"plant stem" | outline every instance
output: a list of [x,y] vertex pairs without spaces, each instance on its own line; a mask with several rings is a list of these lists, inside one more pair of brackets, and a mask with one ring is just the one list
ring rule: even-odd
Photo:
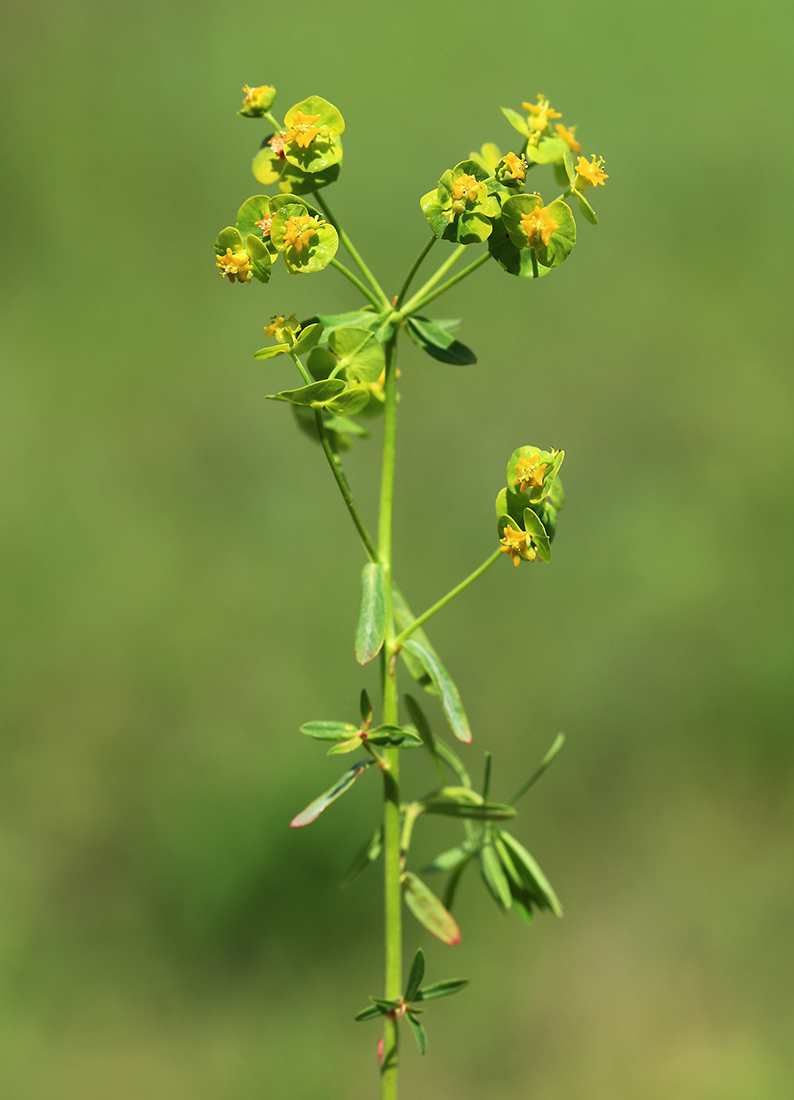
[[[321,409],[314,409],[315,419],[319,436],[326,458],[367,553],[371,561],[375,562],[379,560],[378,552],[361,519],[351,493],[340,464],[330,445],[325,428]],[[313,380],[295,353],[290,354],[306,384],[311,384]]]
[[445,262],[441,264],[432,277],[427,281],[407,304],[405,308],[401,311],[406,314],[412,310],[415,302],[420,301],[444,276],[464,253],[468,246],[461,245],[453,251]]
[[386,296],[384,291],[367,266],[361,256],[355,248],[346,232],[339,224],[319,192],[313,192],[313,197],[325,214],[329,222],[336,228],[340,238],[348,252],[367,280],[374,291],[383,307],[390,308],[391,304]]
[[[385,393],[385,418],[379,524],[378,553],[385,572],[386,632],[384,647],[383,708],[383,723],[397,725],[398,711],[392,590],[392,528],[395,458],[396,411],[396,368],[395,357],[397,333],[386,344]],[[401,922],[399,749],[390,747],[385,753],[390,769],[383,772],[384,790],[385,960],[385,999],[397,999],[402,994],[402,945]],[[397,1100],[399,1020],[387,1017],[384,1022],[384,1045],[381,1072],[381,1100]]]
[[352,272],[344,265],[336,259],[332,259],[329,264],[336,269],[350,281],[368,300],[377,310],[381,310],[382,304],[373,292]]
[[414,630],[421,626],[437,612],[463,591],[486,571],[493,564],[497,561],[502,552],[501,547],[496,550],[473,572],[459,584],[423,613],[416,618],[411,625],[402,631],[394,640],[395,648],[399,647],[411,634]]
[[412,266],[396,299],[396,308],[399,310],[412,281],[416,273],[438,238],[433,234],[428,242]]
[[476,270],[491,258],[491,253],[487,251],[475,261],[432,292],[419,299],[415,295],[402,311],[406,316],[417,311],[439,296],[444,293]]

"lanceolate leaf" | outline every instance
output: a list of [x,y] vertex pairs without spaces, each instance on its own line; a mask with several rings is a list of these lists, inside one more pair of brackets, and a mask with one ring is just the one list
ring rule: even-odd
[[383,829],[380,825],[373,835],[362,848],[351,863],[340,883],[340,888],[345,888],[355,882],[378,857],[382,850]]
[[427,1046],[427,1040],[426,1033],[422,1025],[414,1014],[410,1010],[407,1014],[408,1022],[419,1047],[421,1054],[425,1055]]
[[354,765],[327,791],[316,799],[290,822],[290,827],[295,828],[305,826],[312,822],[334,801],[349,789],[361,773],[375,763],[374,759],[369,759],[358,762]]
[[500,830],[500,836],[507,847],[515,865],[526,885],[530,893],[536,900],[539,907],[550,910],[558,917],[562,917],[562,908],[550,884],[534,859],[529,853],[516,839],[506,832]]
[[362,573],[362,594],[360,610],[355,640],[355,654],[357,662],[363,665],[372,660],[380,650],[384,642],[386,627],[386,616],[384,571],[382,563],[366,563]]
[[435,738],[430,728],[426,718],[419,705],[410,695],[406,694],[404,697],[409,714],[424,744],[442,783],[444,782],[445,777],[442,765],[437,750]]
[[423,803],[425,813],[472,819],[481,821],[496,820],[507,820],[517,815],[514,807],[497,803],[471,804],[444,799],[429,799]]
[[414,959],[407,983],[404,995],[404,999],[408,1004],[415,999],[425,973],[425,959],[423,951],[419,948]]
[[402,877],[405,902],[418,920],[441,941],[449,945],[457,945],[460,941],[460,932],[456,922],[432,891],[412,872],[406,872]]
[[458,739],[466,743],[471,742],[472,737],[468,721],[456,686],[435,653],[431,651],[419,641],[414,638],[410,638],[403,643],[403,648],[417,658],[429,675],[438,690],[447,719],[453,732]]
[[387,1010],[382,1009],[378,1006],[373,1005],[366,1008],[359,1012],[354,1018],[355,1021],[362,1022],[378,1018],[386,1014]]
[[557,754],[564,744],[565,740],[564,734],[559,733],[554,742],[536,770],[522,786],[509,802],[514,805],[532,786],[542,775],[554,759]]
[[357,732],[357,728],[351,724],[331,721],[311,721],[299,727],[301,732],[318,740],[337,741],[343,741],[349,739]]
[[448,979],[431,985],[418,990],[415,1000],[421,1002],[429,1001],[456,994],[466,988],[470,983],[470,979]]
[[407,326],[409,334],[422,349],[432,357],[442,362],[454,365],[476,365],[477,359],[473,351],[431,320],[423,317],[413,316],[408,319]]
[[480,852],[480,867],[483,879],[490,892],[499,906],[506,911],[512,904],[512,898],[510,885],[491,839],[487,839]]

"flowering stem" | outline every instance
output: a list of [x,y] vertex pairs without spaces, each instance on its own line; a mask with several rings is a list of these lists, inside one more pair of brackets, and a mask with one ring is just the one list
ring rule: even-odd
[[[340,464],[330,445],[323,420],[322,410],[315,408],[314,413],[319,437],[327,460],[361,540],[371,561],[375,562],[379,560],[378,552],[362,521],[352,496]],[[295,353],[289,353],[307,384],[311,384],[313,380]]]
[[364,295],[375,308],[379,310],[382,308],[382,304],[372,291],[352,272],[344,265],[336,259],[332,259],[329,264],[343,275]]
[[444,276],[464,253],[468,246],[460,245],[451,254],[448,258],[437,270],[434,274],[421,288],[413,297],[402,311],[406,315],[411,312],[414,303],[422,299]]
[[271,112],[265,111],[263,116],[274,128],[277,133],[282,133],[283,129],[282,125],[275,119]]
[[491,554],[474,572],[418,617],[393,640],[395,648],[399,647],[413,632],[464,590],[490,568],[499,558],[502,552],[501,546]]
[[570,196],[573,192],[573,187],[570,187],[565,191],[553,201],[558,201],[563,200]]
[[409,272],[397,297],[395,305],[398,311],[402,303],[413,279],[417,271],[435,243],[438,238],[433,234],[413,265]]
[[439,287],[423,297],[416,295],[406,305],[402,311],[405,316],[415,313],[437,297],[444,293],[476,270],[491,258],[491,253],[487,251],[475,261]]
[[[386,344],[384,436],[380,504],[378,554],[383,567],[386,610],[386,632],[383,654],[383,724],[397,725],[398,711],[392,589],[392,527],[395,461],[396,413],[396,370],[395,357],[397,333]],[[399,749],[391,748],[384,751],[390,769],[383,772],[384,787],[385,963],[385,999],[398,999],[402,991],[402,954],[400,864],[400,836]],[[384,1021],[384,1044],[381,1071],[381,1100],[396,1100],[398,1059],[399,1023],[397,1019],[386,1017]]]
[[329,222],[336,228],[340,238],[346,249],[369,283],[378,298],[378,304],[389,309],[391,305],[382,288],[371,272],[345,232],[336,220],[319,192],[314,192],[313,197],[325,214]]

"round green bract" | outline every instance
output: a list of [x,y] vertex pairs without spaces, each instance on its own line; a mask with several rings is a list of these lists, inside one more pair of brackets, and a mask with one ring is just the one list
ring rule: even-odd
[[537,194],[520,194],[512,197],[502,204],[501,218],[513,244],[518,248],[523,249],[528,248],[528,235],[521,222],[522,217],[530,214],[536,209],[543,206],[543,199]]
[[246,239],[245,249],[252,263],[252,273],[258,280],[264,283],[268,282],[271,276],[272,261],[271,256],[262,237],[249,233]]
[[[524,446],[514,451],[509,460],[507,467],[507,482],[508,490],[515,495],[526,495],[528,499],[528,505],[534,505],[545,499],[551,490],[555,478],[564,458],[564,451],[557,451],[553,454],[536,447]],[[518,494],[515,487],[518,479],[518,464],[521,459],[526,459],[538,455],[538,464],[546,464],[542,487],[533,486],[528,493]]]
[[301,113],[308,116],[319,114],[318,125],[327,126],[332,133],[337,134],[344,132],[345,124],[342,114],[336,107],[326,100],[318,96],[311,96],[290,108],[285,117],[285,130],[291,128],[296,113]]
[[385,368],[385,355],[381,345],[374,334],[368,330],[350,327],[337,329],[329,336],[328,342],[331,349],[338,357],[338,362],[342,368],[348,371],[349,376],[361,382],[374,382],[379,378]]
[[265,186],[271,186],[278,181],[284,169],[285,162],[266,144],[256,154],[252,163],[252,171],[257,180]]
[[556,137],[547,137],[540,140],[537,146],[528,144],[525,155],[527,159],[539,164],[563,163],[565,154],[568,149],[568,145],[563,139]]
[[323,171],[340,162],[342,158],[342,145],[338,138],[345,129],[344,120],[339,110],[327,101],[317,96],[312,96],[292,107],[285,117],[285,131],[292,126],[296,114],[300,112],[307,116],[320,115],[313,125],[327,129],[327,136],[319,135],[314,138],[307,148],[302,148],[295,142],[289,142],[284,151],[287,161],[305,173],[313,174]]
[[514,245],[508,234],[503,219],[499,218],[494,221],[492,234],[488,239],[488,250],[506,272],[519,278],[530,279],[548,274],[549,269],[539,264],[537,277],[532,264],[532,250],[527,248],[519,248]]
[[336,181],[340,172],[340,164],[336,163],[325,169],[312,173],[303,171],[290,162],[286,162],[279,183],[279,188],[286,194],[302,195],[321,190]]
[[310,273],[318,272],[328,266],[338,250],[339,241],[336,229],[329,224],[318,226],[316,235],[308,245],[303,247],[300,253],[293,247],[289,247],[282,253],[285,265],[291,274]]
[[243,239],[237,228],[233,227],[225,227],[218,235],[215,242],[215,251],[217,255],[225,255],[229,247],[234,254],[244,250]]
[[565,261],[575,245],[576,239],[576,224],[571,211],[567,204],[561,200],[555,200],[548,208],[550,216],[558,223],[558,227],[552,235],[547,246],[539,250],[537,254],[539,263],[548,268],[556,267]]

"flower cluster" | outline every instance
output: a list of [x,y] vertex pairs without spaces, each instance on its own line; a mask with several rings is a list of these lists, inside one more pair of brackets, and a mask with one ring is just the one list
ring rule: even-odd
[[558,474],[565,452],[552,449],[547,451],[529,445],[518,449],[511,455],[507,468],[507,485],[499,493],[496,500],[496,512],[502,552],[507,553],[516,567],[523,561],[550,561],[551,545],[556,529],[556,517],[564,502],[564,495]]

